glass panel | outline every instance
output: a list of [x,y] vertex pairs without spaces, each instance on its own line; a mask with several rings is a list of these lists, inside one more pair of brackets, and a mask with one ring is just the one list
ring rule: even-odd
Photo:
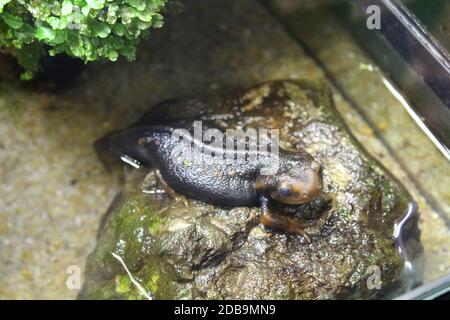
[[447,51],[450,51],[450,2],[447,0],[401,0],[408,8],[420,21],[427,29],[439,42]]
[[[425,269],[423,283],[427,284],[450,273],[450,255],[448,249],[450,242],[450,209],[449,205],[450,187],[448,180],[450,173],[450,167],[447,148],[439,143],[433,143],[434,137],[427,128],[432,118],[422,118],[417,111],[438,107],[444,112],[449,112],[445,105],[416,72],[402,55],[386,40],[379,30],[369,30],[366,23],[369,15],[363,13],[355,1],[311,1],[275,0],[267,2],[273,13],[322,68],[338,93],[337,106],[357,138],[361,141],[371,154],[380,160],[407,188],[417,202],[421,216],[421,239],[425,252]],[[431,23],[439,13],[443,21],[449,18],[443,13],[450,9],[450,3],[443,1],[437,1],[424,12],[425,2],[429,5],[430,1],[404,1],[415,10],[416,15],[426,17]],[[433,27],[433,34],[448,45],[442,31],[448,30],[442,22],[438,27]],[[370,128],[369,130],[355,120],[355,112]],[[444,117],[444,122],[448,125],[449,117]],[[430,296],[422,292],[421,299]],[[437,79],[442,75],[436,74]]]

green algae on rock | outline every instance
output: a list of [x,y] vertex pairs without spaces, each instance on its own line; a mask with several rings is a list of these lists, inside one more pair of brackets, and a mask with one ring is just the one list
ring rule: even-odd
[[214,206],[191,200],[187,206],[173,199],[162,191],[152,170],[135,170],[130,173],[123,191],[113,203],[100,228],[97,246],[88,258],[86,269],[86,278],[79,299],[145,299],[298,299],[369,298],[386,297],[415,284],[421,277],[421,247],[414,203],[400,185],[376,162],[366,153],[350,134],[334,109],[328,89],[320,83],[279,81],[266,83],[247,89],[241,89],[224,96],[196,98],[167,102],[153,108],[141,118],[139,124],[161,121],[182,121],[188,117],[211,121],[221,128],[280,128],[280,145],[285,148],[304,148],[323,165],[324,193],[333,200],[325,205],[319,201],[298,207],[292,214],[305,219],[306,229],[313,241],[309,245],[301,237],[277,233],[264,228],[258,223],[259,209],[243,207],[231,208]]

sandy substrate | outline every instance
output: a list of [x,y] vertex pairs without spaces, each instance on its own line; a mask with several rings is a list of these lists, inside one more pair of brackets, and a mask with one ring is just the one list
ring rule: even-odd
[[14,123],[3,113],[0,122],[0,179],[1,183],[0,212],[0,298],[73,298],[76,292],[65,288],[66,270],[70,265],[78,265],[82,271],[86,254],[93,248],[98,219],[105,210],[115,192],[91,148],[91,143],[101,132],[102,115],[89,107],[59,100],[42,94],[20,93],[20,104],[24,111]]
[[[154,33],[141,47],[138,60],[132,64],[122,61],[112,64],[91,64],[83,72],[74,86],[58,93],[51,93],[18,89],[13,86],[0,94],[0,108],[11,109],[14,105],[18,107],[18,116],[12,118],[6,111],[0,114],[0,298],[50,299],[55,298],[72,299],[78,291],[67,287],[67,268],[74,265],[83,270],[86,256],[93,248],[99,220],[118,190],[118,186],[98,162],[91,145],[96,138],[113,129],[129,125],[144,109],[161,100],[249,85],[274,79],[325,78],[324,73],[277,21],[256,1],[243,0],[211,1],[207,3],[189,0],[183,13],[170,19],[164,28]],[[422,213],[422,236],[427,258],[426,280],[450,271],[449,232],[444,222],[428,205],[397,161],[377,138],[361,114],[351,107],[336,90],[334,96],[338,108],[359,140],[399,178],[403,181],[419,203]],[[411,140],[422,132],[413,128],[408,134]],[[335,32],[345,32],[342,28]]]

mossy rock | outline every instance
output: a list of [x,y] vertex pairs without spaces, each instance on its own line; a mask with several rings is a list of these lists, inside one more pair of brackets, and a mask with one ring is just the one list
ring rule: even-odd
[[274,232],[259,224],[260,209],[243,207],[231,208],[219,207],[191,200],[187,206],[161,191],[152,170],[135,170],[129,175],[124,189],[107,213],[100,229],[97,246],[88,258],[85,282],[79,299],[106,299],[305,299],[364,298],[390,297],[420,282],[422,248],[419,240],[418,219],[415,204],[399,183],[378,163],[368,155],[350,133],[335,110],[327,87],[322,83],[278,81],[238,90],[224,96],[204,97],[166,102],[152,109],[142,117],[139,124],[151,123],[157,116],[168,121],[182,121],[187,118],[206,119],[223,128],[279,128],[281,144],[284,148],[304,148],[323,165],[325,195],[332,200],[324,205],[322,200],[298,207],[292,214],[305,219],[306,229],[313,239],[309,245],[301,237]]

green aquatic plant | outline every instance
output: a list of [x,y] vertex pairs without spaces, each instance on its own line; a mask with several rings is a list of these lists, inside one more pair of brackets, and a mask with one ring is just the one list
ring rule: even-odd
[[140,39],[147,34],[150,29],[162,27],[163,23],[161,12],[170,0],[0,0],[0,51],[13,54],[25,71],[22,75],[22,79],[30,79],[40,70],[39,59],[47,53],[51,56],[61,53],[89,62],[101,59],[116,61],[120,55],[130,60],[134,60],[136,53],[136,47]]

